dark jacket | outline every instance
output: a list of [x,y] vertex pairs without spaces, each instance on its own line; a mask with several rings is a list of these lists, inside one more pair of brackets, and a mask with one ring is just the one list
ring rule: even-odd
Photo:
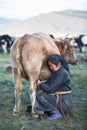
[[62,67],[57,71],[53,72],[52,76],[45,82],[40,84],[40,86],[38,88],[44,91],[49,93],[53,93],[60,90],[65,91],[70,91],[71,90],[70,75],[68,71],[63,67]]

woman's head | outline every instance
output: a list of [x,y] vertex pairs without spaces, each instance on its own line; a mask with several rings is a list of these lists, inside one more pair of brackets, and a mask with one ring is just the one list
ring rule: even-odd
[[48,62],[50,62],[55,65],[59,65],[57,64],[61,63],[62,57],[61,56],[57,54],[52,54],[54,55],[50,55],[48,58]]
[[57,54],[53,54],[49,56],[48,59],[48,63],[51,69],[54,71],[53,69],[58,69],[55,67],[59,67],[60,68],[62,66],[67,70],[69,71],[69,68],[67,63],[65,59],[61,56]]
[[48,59],[48,63],[51,70],[55,71],[59,69],[61,66],[61,56],[56,54],[52,54],[54,55],[50,55]]

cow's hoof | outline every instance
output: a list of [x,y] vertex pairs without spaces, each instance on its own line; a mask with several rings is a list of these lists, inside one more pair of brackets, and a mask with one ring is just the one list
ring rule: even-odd
[[19,113],[15,111],[13,111],[13,116],[15,117],[19,116]]
[[34,113],[32,113],[32,115],[34,118],[38,118],[40,116],[38,114]]

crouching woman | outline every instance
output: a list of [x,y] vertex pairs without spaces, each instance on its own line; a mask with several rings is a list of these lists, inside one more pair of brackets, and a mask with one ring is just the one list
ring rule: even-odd
[[66,61],[59,55],[57,54],[52,54],[54,55],[50,55],[48,59],[48,63],[49,67],[50,68],[52,72],[52,76],[45,82],[41,83],[40,79],[39,81],[38,79],[38,85],[36,94],[36,98],[35,109],[36,113],[40,115],[44,115],[45,111],[47,113],[50,113],[48,117],[49,120],[54,120],[52,119],[60,118],[62,117],[67,118],[67,114],[68,116],[72,107],[72,97],[71,88],[70,75],[68,65]]

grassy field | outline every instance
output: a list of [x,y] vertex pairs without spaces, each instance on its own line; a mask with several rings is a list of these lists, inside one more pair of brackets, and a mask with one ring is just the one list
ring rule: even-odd
[[87,59],[87,52],[81,53],[78,52],[76,53],[79,60],[78,64],[75,66],[70,65],[71,79],[73,94],[73,106],[72,110],[70,114],[70,117],[68,121],[66,121],[63,119],[58,119],[50,121],[46,119],[41,121],[39,121],[31,116],[26,111],[27,106],[30,104],[30,98],[28,93],[29,87],[29,82],[24,80],[23,79],[23,84],[22,103],[22,107],[21,112],[19,117],[14,117],[12,116],[12,112],[14,105],[14,88],[12,76],[11,72],[7,71],[6,68],[11,65],[10,59],[10,55],[8,54],[0,54],[0,130],[87,130],[87,90],[87,62],[81,61],[80,58],[85,56]]

